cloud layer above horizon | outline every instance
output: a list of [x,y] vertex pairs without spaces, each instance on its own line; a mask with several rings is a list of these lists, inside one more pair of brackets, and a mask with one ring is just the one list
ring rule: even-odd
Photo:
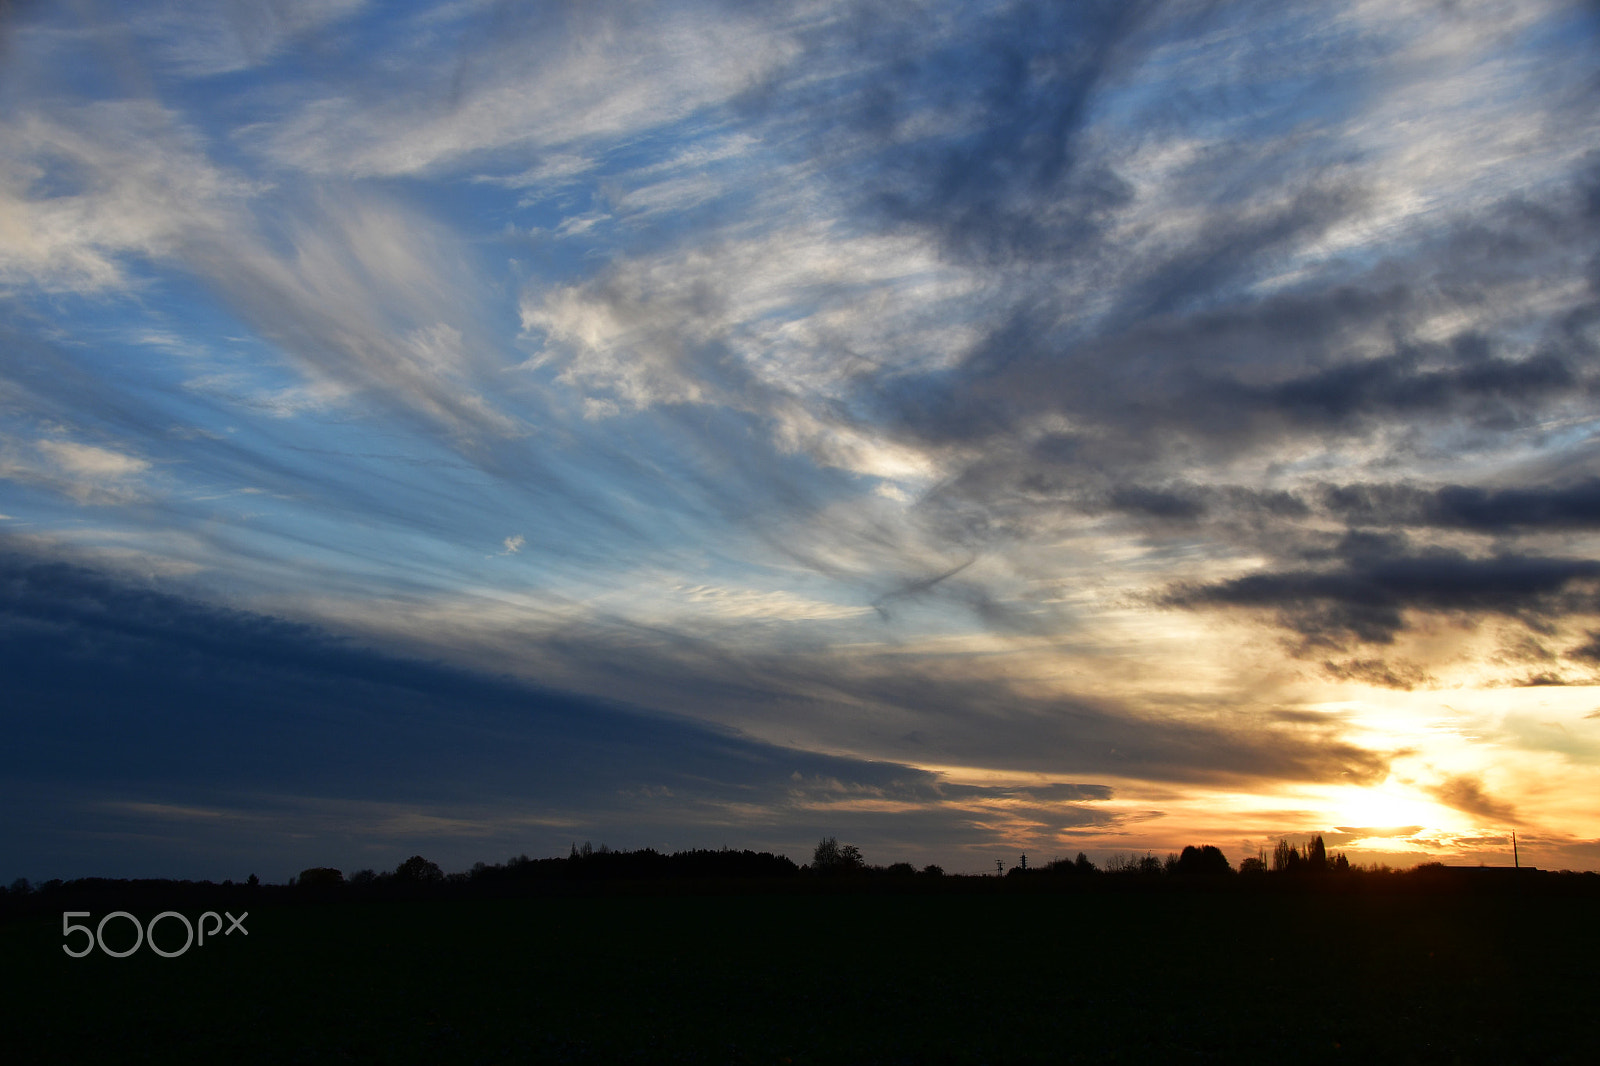
[[[44,631],[80,641],[57,659],[30,651],[27,696],[7,711],[9,735],[51,746],[50,707],[92,703],[83,677],[160,704],[164,673],[117,674],[142,626],[187,715],[223,696],[225,669],[254,639],[289,642],[217,732],[339,736],[348,778],[302,773],[258,739],[231,792],[201,772],[33,776],[8,768],[9,791],[72,799],[84,861],[224,815],[249,835],[292,808],[326,864],[365,832],[403,851],[408,825],[502,842],[609,833],[612,846],[803,845],[817,833],[853,833],[873,857],[986,869],[994,856],[1222,846],[1235,861],[1281,834],[1321,833],[1359,857],[1497,860],[1512,828],[1541,866],[1600,865],[1600,108],[1600,13],[1589,3],[622,3],[169,3],[0,6],[0,543],[8,582],[0,612],[14,649]],[[616,739],[600,784],[513,785],[503,752],[599,743]],[[337,691],[386,670],[437,670],[402,722],[338,707]],[[493,722],[505,749],[463,739],[453,762],[422,759]]]

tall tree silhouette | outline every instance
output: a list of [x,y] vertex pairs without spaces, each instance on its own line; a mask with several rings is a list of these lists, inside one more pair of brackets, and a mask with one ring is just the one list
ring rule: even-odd
[[1305,857],[1307,866],[1311,873],[1324,873],[1328,868],[1326,849],[1323,839],[1320,834],[1307,844]]
[[856,846],[847,844],[842,845],[832,836],[821,839],[814,851],[812,865],[814,870],[827,873],[841,873],[857,871],[865,868],[865,861],[860,851]]

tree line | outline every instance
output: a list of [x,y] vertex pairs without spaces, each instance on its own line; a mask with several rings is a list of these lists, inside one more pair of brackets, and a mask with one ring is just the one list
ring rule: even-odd
[[264,885],[254,873],[244,882],[84,879],[31,884],[23,878],[0,890],[0,904],[11,910],[46,909],[65,900],[146,898],[158,905],[215,900],[502,894],[607,884],[679,884],[688,889],[716,885],[729,892],[802,885],[960,890],[1024,883],[1042,888],[1054,885],[1256,885],[1433,887],[1516,883],[1600,894],[1600,874],[1499,867],[1448,867],[1432,862],[1404,871],[1352,864],[1343,853],[1330,854],[1320,834],[1299,846],[1281,838],[1269,854],[1265,849],[1233,866],[1216,845],[1191,845],[1165,856],[1117,854],[1098,865],[1084,853],[1032,865],[1024,853],[1012,863],[997,859],[995,873],[950,875],[937,865],[914,866],[907,861],[874,866],[858,846],[822,837],[804,866],[781,854],[723,847],[663,853],[650,848],[627,851],[574,843],[567,856],[535,859],[523,854],[498,864],[477,863],[467,871],[449,873],[421,855],[413,855],[388,871],[361,869],[349,875],[333,867],[310,867],[283,885]]

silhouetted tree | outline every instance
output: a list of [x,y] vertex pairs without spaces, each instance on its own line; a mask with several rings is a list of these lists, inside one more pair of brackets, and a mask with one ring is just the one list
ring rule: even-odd
[[942,867],[935,864],[928,864],[921,872],[923,876],[932,877],[942,877],[945,872]]
[[1265,858],[1258,857],[1248,857],[1242,860],[1239,869],[1239,874],[1251,876],[1267,873],[1267,866]]
[[419,855],[415,855],[400,864],[394,872],[395,879],[399,881],[422,883],[438,883],[444,881],[444,874],[439,866]]
[[1305,860],[1308,870],[1312,873],[1319,874],[1327,871],[1328,863],[1326,849],[1322,836],[1319,834],[1306,845]]
[[814,870],[827,873],[844,873],[860,871],[865,867],[865,862],[860,851],[856,846],[847,844],[842,845],[833,837],[825,837],[819,843],[814,851],[812,865]]
[[1191,845],[1185,847],[1177,859],[1175,872],[1187,876],[1219,876],[1231,874],[1233,869],[1223,853],[1216,846],[1208,845],[1197,847]]
[[301,872],[298,879],[298,884],[304,888],[320,888],[341,885],[344,881],[342,871],[334,868],[310,868]]
[[1281,838],[1275,847],[1272,862],[1272,871],[1285,873],[1298,871],[1301,867],[1302,859],[1299,851],[1284,838]]

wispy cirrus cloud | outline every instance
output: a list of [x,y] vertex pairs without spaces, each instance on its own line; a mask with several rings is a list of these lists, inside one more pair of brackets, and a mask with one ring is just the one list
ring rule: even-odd
[[380,84],[346,83],[347,95],[320,95],[271,132],[264,147],[273,161],[317,174],[356,176],[411,174],[509,151],[571,159],[585,144],[606,144],[650,133],[749,91],[796,55],[792,26],[777,10],[725,4],[685,5],[645,4],[607,10],[579,3],[560,3],[532,9],[500,8],[489,25],[466,23],[470,50],[456,54],[456,62],[441,66],[430,33],[409,35],[394,58],[395,65],[412,73],[409,90],[395,98],[389,71]]

